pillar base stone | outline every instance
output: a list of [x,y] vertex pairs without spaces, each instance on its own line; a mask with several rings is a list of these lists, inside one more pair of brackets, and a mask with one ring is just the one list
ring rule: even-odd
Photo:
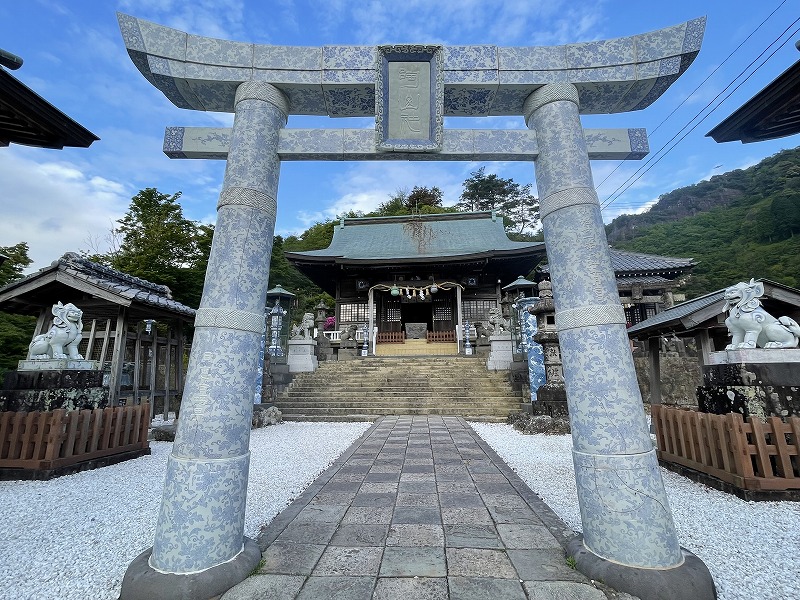
[[232,560],[197,573],[189,574],[172,574],[159,572],[152,568],[148,562],[152,551],[152,547],[139,555],[129,566],[124,576],[119,600],[208,600],[216,598],[248,577],[261,561],[261,550],[255,540],[244,537],[244,550]]
[[577,570],[592,579],[601,581],[619,591],[637,596],[643,600],[715,600],[718,595],[711,575],[705,564],[694,554],[683,548],[684,562],[679,566],[669,569],[651,569],[626,566],[601,558],[589,550],[584,544],[582,535],[578,535],[567,544],[566,554],[574,558]]

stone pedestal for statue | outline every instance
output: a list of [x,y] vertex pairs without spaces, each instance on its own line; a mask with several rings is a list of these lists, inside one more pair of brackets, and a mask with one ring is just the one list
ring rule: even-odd
[[98,361],[63,358],[56,359],[20,360],[18,370],[6,373],[0,396],[0,411],[48,411],[58,409],[68,410],[105,408],[109,401],[109,389]]
[[490,342],[491,348],[487,363],[487,369],[492,370],[506,370],[510,369],[513,362],[513,346],[511,332],[495,333],[490,336]]
[[767,349],[756,348],[714,352],[709,355],[709,363],[703,367],[703,385],[697,389],[699,411],[716,414],[739,413],[745,418],[755,416],[765,419],[771,416],[783,417],[800,415],[800,396],[797,391],[800,386],[800,349]]
[[314,372],[318,367],[318,361],[315,350],[317,345],[317,341],[310,339],[290,339],[288,342],[288,348],[287,363],[290,373],[305,372]]

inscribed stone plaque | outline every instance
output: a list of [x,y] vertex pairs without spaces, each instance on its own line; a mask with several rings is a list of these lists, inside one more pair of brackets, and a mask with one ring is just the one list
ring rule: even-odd
[[430,137],[430,64],[426,62],[398,62],[388,62],[388,138],[393,139],[404,139],[425,140]]
[[436,152],[441,150],[443,139],[443,52],[440,46],[396,45],[378,47],[378,58],[376,86],[376,146],[379,151]]

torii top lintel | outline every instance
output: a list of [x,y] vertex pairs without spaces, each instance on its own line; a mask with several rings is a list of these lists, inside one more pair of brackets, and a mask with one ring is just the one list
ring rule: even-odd
[[[501,47],[491,45],[443,46],[444,116],[521,115],[524,99],[537,88],[550,83],[572,83],[578,89],[582,114],[604,114],[640,110],[650,105],[688,68],[700,49],[705,27],[705,17],[651,32],[623,38],[557,46]],[[346,117],[375,115],[379,51],[377,46],[327,46],[319,47],[277,46],[228,41],[193,35],[123,14],[117,14],[121,30],[130,58],[145,77],[179,108],[233,113],[235,92],[240,83],[250,80],[269,82],[284,92],[289,100],[291,114]]]

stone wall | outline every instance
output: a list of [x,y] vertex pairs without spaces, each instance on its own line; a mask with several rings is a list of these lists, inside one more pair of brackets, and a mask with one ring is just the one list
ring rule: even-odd
[[[696,391],[697,387],[703,384],[701,369],[696,356],[690,356],[673,352],[662,352],[660,356],[661,386],[661,392],[662,404],[678,406],[696,409],[698,405]],[[638,381],[643,400],[646,404],[650,404],[650,379],[649,360],[647,356],[635,356],[634,359]]]

